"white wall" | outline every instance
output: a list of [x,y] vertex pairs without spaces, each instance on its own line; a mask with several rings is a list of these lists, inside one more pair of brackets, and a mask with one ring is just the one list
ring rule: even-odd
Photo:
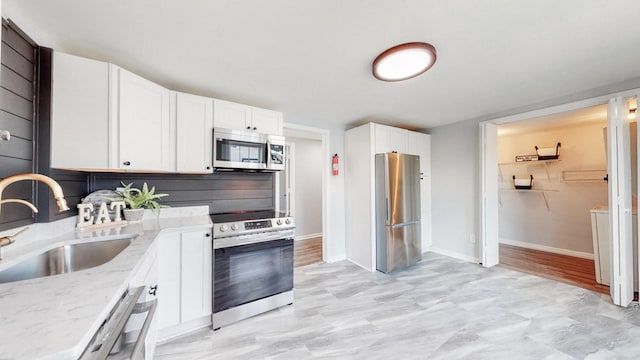
[[295,220],[296,226],[295,235],[296,239],[307,238],[320,235],[322,232],[322,179],[323,171],[322,166],[323,158],[321,141],[291,137],[286,137],[287,143],[293,143],[295,153],[293,158],[295,162],[295,172],[293,175],[295,178]]
[[562,182],[562,171],[589,170],[606,170],[606,160],[603,130],[606,126],[606,118],[597,123],[557,129],[532,131],[522,134],[498,136],[498,163],[513,163],[515,155],[535,154],[535,145],[542,147],[553,147],[558,142],[562,143],[560,161],[547,164],[549,180],[543,164],[526,163],[501,165],[500,189],[513,189],[512,174],[519,178],[527,178],[530,174],[534,176],[534,189],[547,189],[556,191],[545,193],[549,206],[548,210],[541,193],[500,191],[501,206],[499,210],[499,231],[501,242],[544,249],[577,256],[588,257],[593,255],[590,209],[596,205],[607,205],[607,185],[605,181],[589,182]]
[[478,156],[479,126],[477,121],[468,121],[430,129],[431,139],[432,209],[432,250],[472,261],[477,260],[476,244],[471,242],[470,235],[476,235],[477,231],[478,205],[478,175],[479,161]]

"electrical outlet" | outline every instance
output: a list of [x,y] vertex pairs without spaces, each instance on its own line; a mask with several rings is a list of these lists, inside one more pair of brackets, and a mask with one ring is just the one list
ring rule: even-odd
[[470,243],[474,244],[476,243],[476,239],[475,234],[470,234],[470,239],[469,237]]

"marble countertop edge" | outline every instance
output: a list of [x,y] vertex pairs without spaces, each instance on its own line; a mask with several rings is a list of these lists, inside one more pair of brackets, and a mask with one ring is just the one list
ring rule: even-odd
[[140,223],[118,227],[98,229],[90,232],[72,230],[50,239],[37,239],[13,252],[9,258],[0,262],[0,271],[32,256],[62,245],[100,240],[132,234],[137,235],[131,244],[109,262],[92,268],[70,273],[8,283],[0,284],[0,322],[3,326],[3,338],[0,342],[0,359],[63,359],[76,358],[82,353],[94,334],[139,270],[145,259],[157,245],[156,240],[161,233],[169,231],[185,231],[211,228],[212,224],[206,207],[184,208],[168,216],[148,216]]

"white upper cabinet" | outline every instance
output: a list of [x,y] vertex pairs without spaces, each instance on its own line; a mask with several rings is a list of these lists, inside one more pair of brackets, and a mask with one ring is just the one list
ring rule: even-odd
[[72,168],[105,169],[109,167],[109,150],[110,146],[109,131],[109,64],[102,62],[57,52],[53,52],[52,84],[51,131],[51,168]]
[[169,91],[162,87],[114,65],[58,52],[54,52],[52,78],[51,163],[53,168],[60,168],[101,171],[106,170],[128,170],[171,171],[173,167],[170,139]]
[[407,153],[408,149],[409,132],[408,130],[374,123],[375,153],[386,153],[390,152]]
[[283,135],[283,117],[281,112],[264,109],[217,99],[214,99],[214,127],[237,130],[254,131],[265,134]]
[[117,77],[117,87],[111,86],[117,89],[117,120],[118,154],[112,158],[117,158],[117,162],[112,162],[112,167],[117,169],[132,170],[171,171],[172,167],[170,136],[170,91],[154,83],[121,68],[111,65],[114,69],[111,74]]
[[283,135],[283,116],[281,112],[252,107],[251,115],[252,130],[262,133],[267,134],[279,135]]
[[57,52],[53,53],[51,124],[51,167],[56,168],[91,171],[172,172],[195,173],[212,173],[212,157],[213,127],[253,131],[264,134],[283,135],[283,113],[275,111],[183,93],[173,93],[167,89],[115,65]]
[[213,172],[212,161],[213,111],[213,99],[184,93],[176,93],[175,105],[176,127],[176,171],[186,173],[209,173]]

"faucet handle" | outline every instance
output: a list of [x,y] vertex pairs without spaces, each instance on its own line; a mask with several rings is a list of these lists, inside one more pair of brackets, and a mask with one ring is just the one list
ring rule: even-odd
[[15,238],[16,237],[20,235],[30,229],[28,228],[30,227],[26,227],[22,229],[17,232],[13,235],[11,236]]
[[[5,236],[0,238],[0,249],[5,246],[12,244],[15,242],[15,238],[29,229],[29,227],[25,227],[16,233],[12,235]],[[1,251],[0,253],[0,260],[2,260]]]

